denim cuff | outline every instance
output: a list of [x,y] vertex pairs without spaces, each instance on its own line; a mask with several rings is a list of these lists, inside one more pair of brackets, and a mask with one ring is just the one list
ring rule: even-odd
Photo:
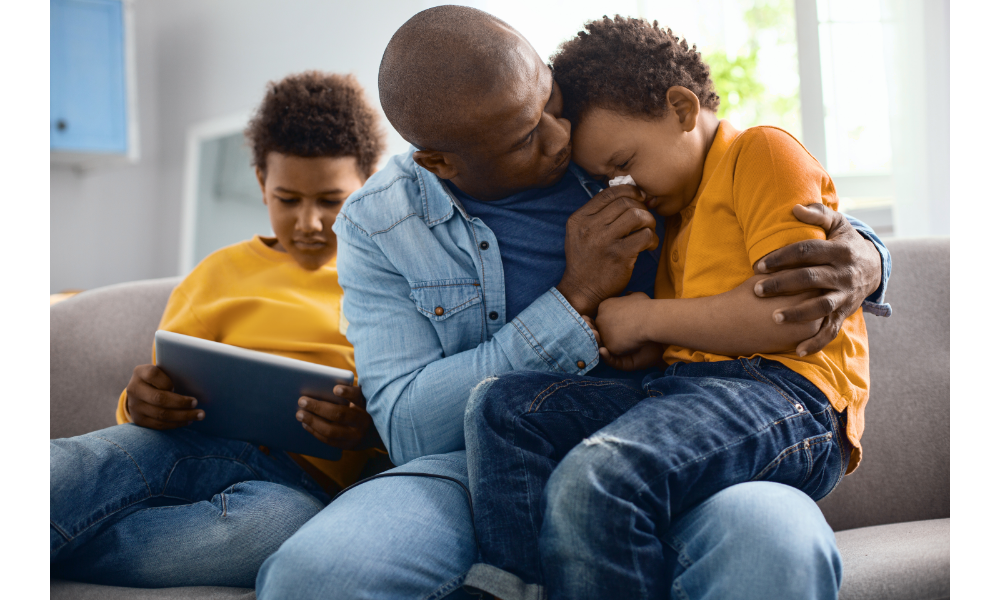
[[597,342],[591,329],[558,290],[552,287],[508,323],[510,327],[503,327],[494,338],[503,348],[515,370],[537,370],[578,374],[584,374],[599,363],[599,358]]
[[870,313],[876,316],[887,317],[891,316],[892,312],[891,306],[885,302],[888,281],[890,277],[892,264],[890,253],[878,236],[869,228],[853,219],[849,219],[855,227],[857,232],[872,243],[880,254],[881,264],[881,280],[878,289],[863,301],[862,306],[863,311]]
[[488,564],[482,563],[476,563],[471,566],[462,585],[476,590],[484,591],[504,600],[546,600],[545,588],[538,584],[527,584],[515,575]]

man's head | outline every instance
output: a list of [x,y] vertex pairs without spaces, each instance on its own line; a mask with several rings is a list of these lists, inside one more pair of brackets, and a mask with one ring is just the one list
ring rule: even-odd
[[379,94],[384,113],[402,137],[419,148],[413,160],[443,179],[449,179],[465,192],[482,200],[498,199],[523,190],[553,185],[564,175],[570,159],[570,124],[561,117],[562,102],[558,87],[554,85],[550,71],[528,42],[506,23],[480,10],[457,6],[441,6],[422,11],[405,23],[393,36],[385,51],[379,71]]
[[374,171],[384,147],[383,135],[378,126],[377,115],[364,98],[364,91],[353,77],[311,71],[289,76],[277,83],[270,83],[264,99],[245,132],[252,149],[256,174],[277,240],[275,248],[289,253],[302,268],[314,270],[329,262],[336,255],[336,238],[332,231],[333,223],[346,197],[359,188]]
[[628,173],[647,195],[656,197],[649,205],[662,214],[673,214],[693,199],[699,184],[706,155],[713,139],[717,122],[714,114],[720,104],[707,68],[697,49],[654,22],[617,16],[587,23],[574,39],[563,43],[552,59],[554,77],[564,93],[564,114],[573,124],[574,160],[594,176],[611,178]]

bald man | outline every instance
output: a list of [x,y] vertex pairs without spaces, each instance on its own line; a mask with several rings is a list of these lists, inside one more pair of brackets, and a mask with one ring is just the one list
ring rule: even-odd
[[[593,315],[601,300],[631,290],[651,291],[657,267],[660,223],[643,207],[636,189],[624,185],[605,190],[570,161],[570,124],[561,117],[561,95],[544,62],[520,34],[493,16],[467,7],[443,6],[418,13],[397,31],[386,49],[379,72],[379,97],[389,121],[415,148],[395,158],[348,199],[336,223],[345,316],[368,409],[397,468],[344,494],[293,535],[261,568],[257,582],[257,598],[466,598],[481,590],[507,600],[540,596],[542,591],[490,570],[469,571],[478,555],[470,511],[462,418],[471,391],[479,383],[501,373],[525,370],[642,378],[599,364],[597,341],[583,317]],[[822,597],[818,582],[840,584],[840,561],[832,531],[811,499],[780,484],[754,483],[731,486],[676,520],[664,537],[664,569],[688,592],[704,589],[718,597],[741,597],[747,590],[769,591],[771,597]],[[814,305],[790,305],[790,320],[809,320],[825,315],[834,327],[859,307],[882,312],[890,258],[872,232],[858,222],[862,235],[839,216],[820,215],[828,224],[828,240],[780,250],[768,264],[786,268],[766,281],[764,289],[773,296],[820,288],[835,301],[817,316]],[[825,329],[809,342],[820,348],[833,338]]]

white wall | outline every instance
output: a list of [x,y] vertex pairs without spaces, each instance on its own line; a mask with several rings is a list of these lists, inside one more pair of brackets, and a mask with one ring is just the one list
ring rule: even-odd
[[[50,178],[51,290],[87,289],[124,281],[177,274],[182,186],[186,132],[193,124],[253,108],[262,99],[266,82],[306,68],[355,73],[377,107],[377,73],[382,53],[392,34],[405,20],[426,6],[419,0],[380,0],[376,2],[299,0],[293,3],[270,0],[139,0],[135,1],[140,127],[142,157],[137,165],[97,168],[81,174],[53,167]],[[384,123],[390,138],[390,153],[405,150],[405,143]]]

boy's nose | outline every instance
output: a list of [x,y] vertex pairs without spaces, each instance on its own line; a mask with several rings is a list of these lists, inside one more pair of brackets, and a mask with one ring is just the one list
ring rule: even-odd
[[312,207],[306,207],[299,213],[298,224],[298,228],[304,232],[315,232],[322,231],[323,227],[320,211]]

